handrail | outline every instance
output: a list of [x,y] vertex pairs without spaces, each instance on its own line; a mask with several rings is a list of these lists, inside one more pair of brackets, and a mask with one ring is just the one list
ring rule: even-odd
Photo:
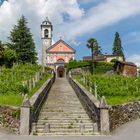
[[40,92],[38,96],[35,100],[33,104],[32,102],[33,111],[32,109],[32,118],[31,116],[32,123],[37,120],[38,114],[45,99],[48,94],[49,91],[51,87],[55,80],[55,74],[53,74],[52,78],[48,80],[47,84],[46,82],[47,86],[46,84],[44,88],[43,86],[43,88]]
[[[87,107],[85,108],[89,110],[86,110],[90,117],[94,122],[95,120],[98,125],[98,129],[100,127],[100,123],[99,120],[100,122],[99,117],[100,119],[99,114],[100,109],[98,105],[97,107],[93,100],[91,100],[91,97],[90,99],[88,95],[80,86],[82,85],[78,85],[78,83],[74,80],[72,79],[70,75],[67,76],[69,82],[74,89],[77,95],[82,103],[84,107]],[[96,115],[93,117],[92,114]],[[91,107],[90,105],[91,103]]]

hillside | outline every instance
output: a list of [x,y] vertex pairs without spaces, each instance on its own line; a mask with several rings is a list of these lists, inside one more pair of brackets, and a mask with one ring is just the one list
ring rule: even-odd
[[[23,99],[22,95],[23,85],[23,81],[25,81],[33,78],[37,72],[41,71],[41,66],[37,65],[29,64],[17,64],[12,67],[14,68],[1,68],[0,77],[0,105],[10,105],[17,106],[21,105]],[[48,77],[49,75],[46,73],[45,73],[36,84],[36,86],[31,90],[29,90],[29,86],[24,87],[26,92],[28,93],[29,97],[31,97],[34,93]]]

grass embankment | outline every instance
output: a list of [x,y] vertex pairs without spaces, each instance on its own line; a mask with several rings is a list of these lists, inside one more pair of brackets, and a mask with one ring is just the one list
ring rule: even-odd
[[[96,81],[98,94],[100,97],[105,96],[109,105],[112,105],[126,103],[133,101],[140,101],[140,78],[133,77],[127,77],[115,75],[114,76],[100,75],[92,75],[88,76],[88,81],[91,81],[92,83],[92,88],[94,92],[94,84]],[[85,86],[85,84],[83,78],[80,76],[74,76],[74,78],[78,81],[84,86]]]
[[[14,67],[10,69],[8,68],[4,68],[0,74],[0,105],[18,106],[20,106],[23,100],[22,93],[22,81],[24,81],[28,80],[33,77],[36,73],[37,72],[41,69],[41,66],[37,65],[25,64],[18,64],[20,65],[15,65]],[[30,98],[41,86],[50,76],[48,73],[45,73],[40,79],[37,83],[35,87],[34,87],[32,91],[28,91],[30,90],[28,88],[27,91]]]

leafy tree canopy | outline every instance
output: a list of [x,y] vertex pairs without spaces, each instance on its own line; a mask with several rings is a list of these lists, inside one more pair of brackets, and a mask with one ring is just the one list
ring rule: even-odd
[[11,67],[16,60],[16,52],[15,51],[8,48],[7,47],[4,51],[4,60],[5,64],[7,67]]
[[87,42],[87,47],[91,49],[93,55],[95,56],[102,55],[101,48],[98,43],[96,39],[94,38],[90,38]]

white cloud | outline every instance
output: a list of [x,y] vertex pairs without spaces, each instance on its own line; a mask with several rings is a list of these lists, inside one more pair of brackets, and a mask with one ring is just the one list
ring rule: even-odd
[[126,0],[124,1],[120,0],[114,1],[116,0],[106,0],[106,2],[103,1],[103,2],[92,8],[86,13],[85,17],[80,20],[70,24],[68,22],[67,26],[68,30],[71,26],[76,28],[73,29],[75,30],[70,30],[69,33],[71,37],[76,37],[80,35],[82,35],[86,33],[93,32],[93,33],[98,30],[104,27],[106,27],[113,24],[125,19],[129,17],[134,16],[138,14],[140,14],[140,0]]
[[133,62],[134,63],[138,66],[140,66],[140,54],[136,54],[129,56],[127,59],[127,61]]
[[88,4],[93,3],[99,1],[100,3],[100,0],[78,0],[78,2],[84,4]]
[[[98,30],[118,22],[129,17],[134,16],[138,14],[140,14],[140,0],[104,0],[98,4],[91,6],[93,8],[90,8],[85,14],[85,11],[79,5],[79,0],[17,0],[9,0],[9,2],[4,2],[4,3],[0,8],[0,40],[6,40],[6,38],[9,34],[9,32],[14,24],[16,24],[16,22],[23,13],[29,21],[29,25],[34,36],[34,38],[37,44],[38,50],[41,48],[40,29],[40,25],[41,23],[45,18],[47,15],[52,22],[54,26],[54,38],[55,40],[59,38],[59,36],[63,36],[63,37],[67,42],[67,40],[71,40],[76,43],[76,38],[85,34],[89,33],[93,33]],[[83,3],[87,1],[89,4],[92,0],[87,0],[83,0]],[[68,20],[65,20],[65,15],[67,15]],[[97,1],[99,0],[94,0],[92,1]]]

